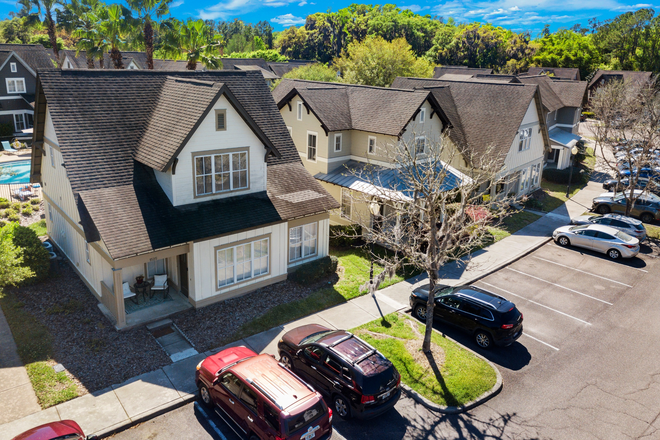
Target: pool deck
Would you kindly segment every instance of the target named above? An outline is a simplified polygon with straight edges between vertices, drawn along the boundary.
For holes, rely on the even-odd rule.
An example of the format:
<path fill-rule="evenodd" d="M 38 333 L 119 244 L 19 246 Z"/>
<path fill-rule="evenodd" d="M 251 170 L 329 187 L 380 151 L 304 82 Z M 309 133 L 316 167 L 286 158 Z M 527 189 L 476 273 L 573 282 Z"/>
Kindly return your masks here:
<path fill-rule="evenodd" d="M 0 152 L 0 163 L 16 161 L 22 161 L 31 159 L 31 149 L 23 149 L 15 153 Z"/>

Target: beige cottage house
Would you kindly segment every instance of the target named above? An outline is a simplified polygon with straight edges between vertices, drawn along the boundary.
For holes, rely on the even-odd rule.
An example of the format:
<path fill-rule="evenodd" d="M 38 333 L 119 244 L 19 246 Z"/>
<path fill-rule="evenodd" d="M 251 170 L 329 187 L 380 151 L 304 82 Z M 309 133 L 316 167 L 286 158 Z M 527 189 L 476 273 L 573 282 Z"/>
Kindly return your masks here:
<path fill-rule="evenodd" d="M 378 153 L 385 147 L 402 141 L 419 146 L 420 153 L 431 142 L 439 139 L 446 130 L 454 144 L 474 155 L 490 152 L 501 162 L 502 170 L 498 177 L 502 183 L 493 188 L 493 197 L 506 194 L 523 195 L 539 187 L 544 153 L 550 147 L 538 86 L 491 81 L 487 82 L 408 78 L 397 78 L 391 88 L 385 88 L 284 79 L 272 93 L 304 165 L 334 198 L 341 203 L 341 211 L 330 216 L 333 223 L 348 223 L 355 214 L 366 216 L 367 206 L 352 206 L 350 191 L 369 192 L 369 187 L 354 175 L 367 163 L 383 167 L 382 182 L 387 180 L 394 167 L 390 160 Z M 450 171 L 448 185 L 460 185 L 471 165 L 465 155 L 448 152 L 446 167 Z"/>
<path fill-rule="evenodd" d="M 231 298 L 285 279 L 296 266 L 328 255 L 329 211 L 339 205 L 305 169 L 260 72 L 247 71 L 169 72 L 134 70 L 57 70 L 40 72 L 38 79 L 31 180 L 42 183 L 48 234 L 57 247 L 70 261 L 117 329 L 143 324 L 191 307 L 199 307 Z M 140 276 L 153 283 L 165 279 L 170 290 L 146 293 L 135 281 Z"/>

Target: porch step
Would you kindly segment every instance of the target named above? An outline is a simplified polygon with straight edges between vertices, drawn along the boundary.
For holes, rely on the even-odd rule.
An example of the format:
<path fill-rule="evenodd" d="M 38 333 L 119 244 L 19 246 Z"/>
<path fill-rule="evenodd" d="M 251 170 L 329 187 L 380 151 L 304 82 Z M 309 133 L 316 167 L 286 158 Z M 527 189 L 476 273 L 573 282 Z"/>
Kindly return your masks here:
<path fill-rule="evenodd" d="M 147 328 L 157 342 L 170 357 L 173 363 L 198 354 L 192 344 L 170 319 L 166 319 L 147 326 Z"/>

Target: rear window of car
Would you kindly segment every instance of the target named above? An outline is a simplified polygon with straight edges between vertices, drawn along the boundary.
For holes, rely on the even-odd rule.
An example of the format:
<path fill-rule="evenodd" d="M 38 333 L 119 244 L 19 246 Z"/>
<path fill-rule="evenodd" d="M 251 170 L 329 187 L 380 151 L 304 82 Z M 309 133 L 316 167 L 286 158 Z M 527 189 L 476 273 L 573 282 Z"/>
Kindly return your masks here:
<path fill-rule="evenodd" d="M 620 231 L 619 231 L 615 234 L 616 236 L 616 237 L 626 242 L 630 241 L 634 238 L 633 237 L 624 232 Z"/>
<path fill-rule="evenodd" d="M 298 414 L 293 415 L 285 420 L 285 425 L 288 433 L 290 434 L 311 423 L 318 419 L 325 413 L 325 409 L 321 400 L 316 405 Z"/>
<path fill-rule="evenodd" d="M 359 362 L 357 365 L 367 377 L 373 376 L 385 371 L 390 367 L 391 363 L 383 356 L 377 352 L 372 355 Z"/>
<path fill-rule="evenodd" d="M 516 307 L 512 307 L 507 311 L 501 314 L 502 321 L 509 323 L 514 322 L 516 322 L 519 318 L 521 314 L 520 313 Z"/>

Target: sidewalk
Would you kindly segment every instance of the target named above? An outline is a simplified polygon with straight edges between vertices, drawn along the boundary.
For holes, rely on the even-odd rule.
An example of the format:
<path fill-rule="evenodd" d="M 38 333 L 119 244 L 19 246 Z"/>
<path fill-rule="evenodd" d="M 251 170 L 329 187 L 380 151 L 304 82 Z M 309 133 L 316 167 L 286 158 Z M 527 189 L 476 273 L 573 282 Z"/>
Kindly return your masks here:
<path fill-rule="evenodd" d="M 101 436 L 149 419 L 195 399 L 194 373 L 196 364 L 207 356 L 226 347 L 221 347 L 140 376 L 98 392 L 84 396 L 0 426 L 0 440 L 7 440 L 28 429 L 47 422 L 66 419 L 74 419 L 79 423 L 87 435 L 96 434 Z M 590 182 L 588 186 L 577 193 L 575 197 L 560 207 L 510 236 L 474 254 L 467 265 L 456 263 L 448 264 L 441 273 L 442 282 L 453 285 L 470 283 L 518 259 L 546 243 L 556 227 L 567 224 L 570 217 L 578 216 L 588 210 L 594 197 L 604 192 L 598 183 Z M 396 284 L 381 290 L 374 297 L 365 295 L 290 323 L 235 342 L 230 346 L 245 345 L 257 352 L 276 354 L 276 346 L 282 334 L 293 328 L 310 323 L 318 323 L 329 327 L 346 329 L 361 325 L 384 315 L 408 308 L 408 298 L 413 285 L 425 281 L 423 275 Z"/>

